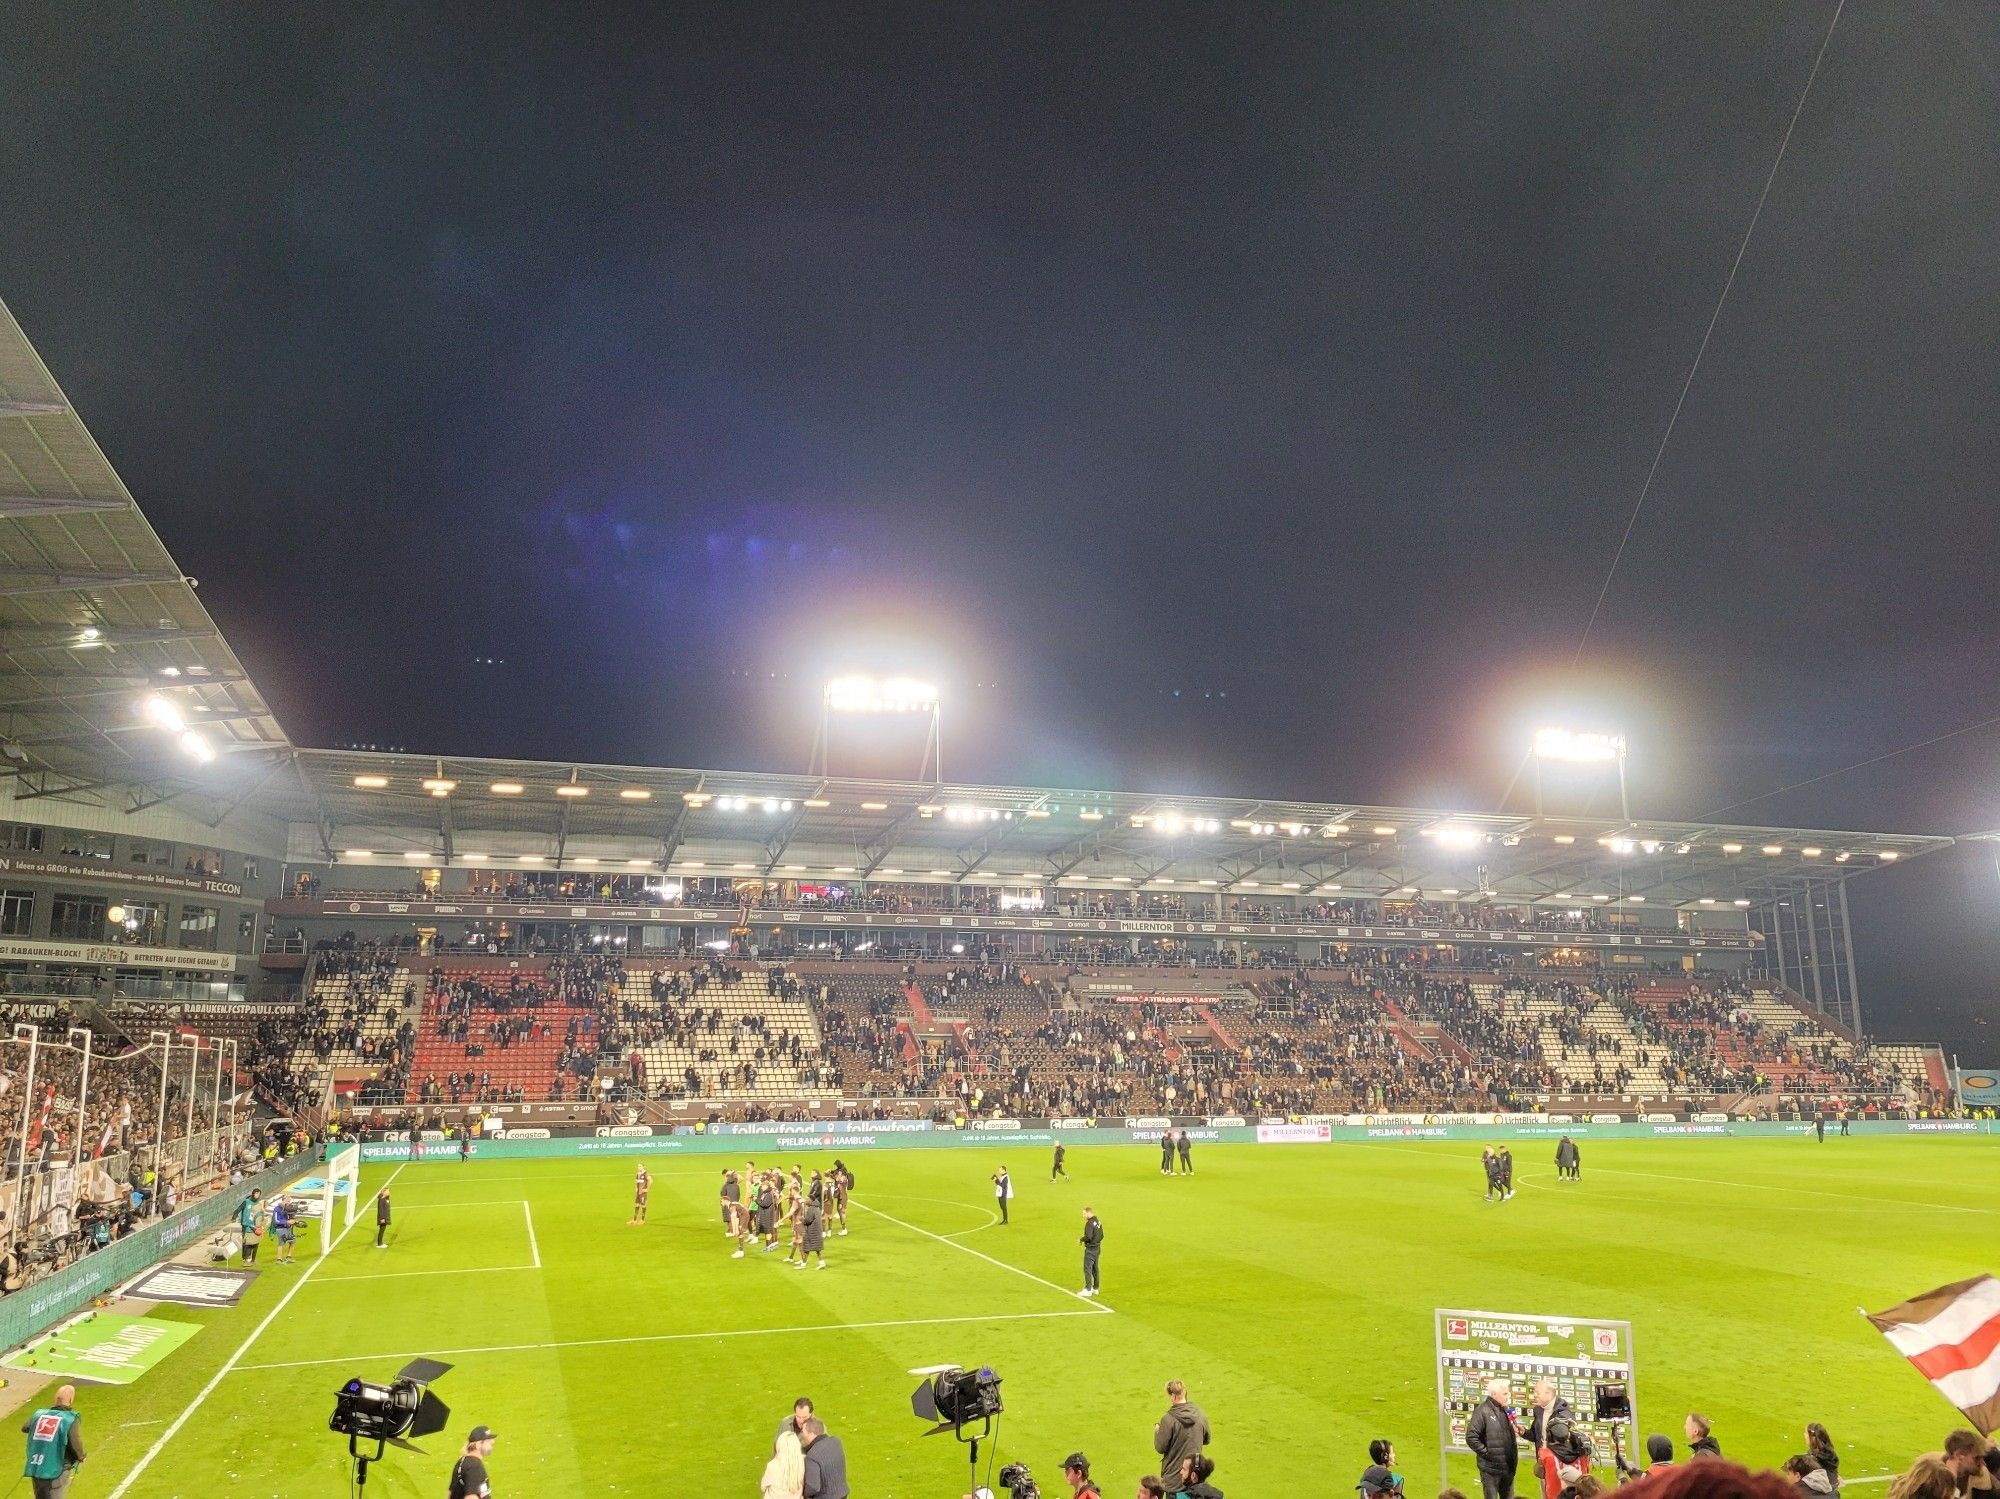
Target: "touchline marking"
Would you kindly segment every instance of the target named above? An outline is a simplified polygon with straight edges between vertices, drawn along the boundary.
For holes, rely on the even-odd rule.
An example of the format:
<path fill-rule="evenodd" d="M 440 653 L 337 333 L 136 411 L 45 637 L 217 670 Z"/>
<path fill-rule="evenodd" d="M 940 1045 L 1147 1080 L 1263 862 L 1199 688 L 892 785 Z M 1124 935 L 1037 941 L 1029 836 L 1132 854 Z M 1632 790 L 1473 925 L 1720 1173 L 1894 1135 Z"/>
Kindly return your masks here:
<path fill-rule="evenodd" d="M 887 1320 L 864 1322 L 624 1336 L 604 1338 L 435 1349 L 426 1354 L 396 1352 L 238 1365 L 238 1372 L 249 1372 L 449 1355 L 457 1357 L 589 1347 L 615 1346 L 812 1333 L 1085 1317 L 1092 1311 L 1061 1310 L 1053 1311 L 977 1316 Z"/>
<path fill-rule="evenodd" d="M 532 1268 L 539 1270 L 542 1265 L 535 1233 L 530 1203 L 524 1198 L 521 1203 L 524 1212 L 531 1255 Z"/>
<path fill-rule="evenodd" d="M 934 1240 L 1000 1268 L 1034 1281 L 1067 1297 L 1084 1302 L 1094 1313 L 1112 1314 L 1111 1308 L 1019 1267 L 1007 1263 L 956 1241 L 904 1221 L 877 1208 L 855 1201 L 850 1205 L 860 1208 L 901 1227 Z"/>
<path fill-rule="evenodd" d="M 321 1283 L 331 1285 L 359 1282 L 371 1282 L 379 1279 L 445 1275 L 460 1275 L 481 1273 L 525 1272 L 541 1269 L 538 1263 L 530 1265 L 499 1267 L 470 1267 L 409 1271 L 397 1271 L 327 1276 Z"/>
<path fill-rule="evenodd" d="M 221 1382 L 239 1363 L 245 1353 L 289 1304 L 290 1300 L 307 1284 L 330 1255 L 320 1254 L 313 1261 L 196 1395 L 110 1493 L 109 1499 L 121 1499 Z M 327 1248 L 337 1247 L 357 1221 L 364 1221 L 358 1216 L 344 1225 Z M 400 1163 L 383 1182 L 385 1192 L 403 1168 Z"/>

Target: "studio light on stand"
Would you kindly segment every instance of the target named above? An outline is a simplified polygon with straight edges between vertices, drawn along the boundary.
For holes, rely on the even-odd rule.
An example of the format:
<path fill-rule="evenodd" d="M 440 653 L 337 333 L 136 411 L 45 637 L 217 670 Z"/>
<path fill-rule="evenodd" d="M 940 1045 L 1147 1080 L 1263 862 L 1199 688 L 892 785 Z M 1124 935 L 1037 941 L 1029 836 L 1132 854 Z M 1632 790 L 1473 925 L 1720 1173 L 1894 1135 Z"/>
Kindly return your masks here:
<path fill-rule="evenodd" d="M 926 1436 L 951 1431 L 960 1442 L 967 1444 L 973 1491 L 978 1490 L 979 1443 L 994 1429 L 994 1418 L 1002 1413 L 1001 1380 L 988 1365 L 971 1371 L 954 1364 L 919 1367 L 908 1371 L 924 1378 L 911 1397 L 912 1412 L 921 1420 L 935 1423 Z M 967 1435 L 968 1428 L 977 1424 L 978 1430 Z"/>
<path fill-rule="evenodd" d="M 380 1460 L 389 1444 L 409 1451 L 420 1451 L 407 1439 L 432 1435 L 443 1430 L 449 1418 L 449 1408 L 427 1387 L 453 1367 L 440 1361 L 418 1358 L 406 1365 L 391 1385 L 375 1384 L 353 1377 L 336 1392 L 336 1405 L 328 1424 L 331 1430 L 349 1436 L 348 1447 L 354 1466 L 354 1486 L 357 1492 L 366 1486 L 369 1463 Z M 363 1453 L 361 1446 L 369 1441 L 375 1445 L 373 1453 Z"/>

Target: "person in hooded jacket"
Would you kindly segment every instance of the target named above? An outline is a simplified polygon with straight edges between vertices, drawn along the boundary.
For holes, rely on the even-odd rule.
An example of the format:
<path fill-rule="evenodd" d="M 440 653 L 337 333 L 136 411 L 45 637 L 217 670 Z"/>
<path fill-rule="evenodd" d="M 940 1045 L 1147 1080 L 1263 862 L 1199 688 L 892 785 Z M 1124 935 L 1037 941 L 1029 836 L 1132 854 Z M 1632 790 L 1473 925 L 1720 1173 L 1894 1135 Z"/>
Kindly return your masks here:
<path fill-rule="evenodd" d="M 1199 1407 L 1188 1400 L 1183 1382 L 1177 1379 L 1168 1381 L 1165 1388 L 1171 1406 L 1156 1425 L 1154 1450 L 1161 1456 L 1160 1472 L 1171 1477 L 1181 1474 L 1188 1459 L 1198 1456 L 1210 1440 L 1211 1433 L 1206 1416 Z"/>
<path fill-rule="evenodd" d="M 1787 1459 L 1780 1470 L 1790 1479 L 1797 1499 L 1829 1499 L 1834 1491 L 1832 1480 L 1823 1468 L 1808 1454 L 1800 1454 Z"/>

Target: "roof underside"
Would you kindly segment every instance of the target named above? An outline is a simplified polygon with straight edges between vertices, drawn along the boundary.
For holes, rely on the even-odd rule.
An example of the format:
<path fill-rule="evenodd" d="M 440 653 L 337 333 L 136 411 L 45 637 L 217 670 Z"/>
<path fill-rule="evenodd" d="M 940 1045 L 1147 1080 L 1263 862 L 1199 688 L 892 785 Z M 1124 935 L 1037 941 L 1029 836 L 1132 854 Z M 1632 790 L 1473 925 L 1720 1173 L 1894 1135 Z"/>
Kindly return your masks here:
<path fill-rule="evenodd" d="M 1691 903 L 1706 899 L 1766 899 L 1947 847 L 1948 838 L 1787 828 L 1460 813 L 1371 805 L 908 782 L 302 749 L 299 764 L 311 797 L 277 784 L 258 802 L 295 823 L 322 817 L 322 849 L 398 859 L 411 852 L 460 861 L 469 853 L 500 863 L 526 853 L 546 860 L 649 861 L 652 867 L 693 874 L 1008 883 L 1056 881 L 1358 895 L 1549 897 L 1604 894 Z"/>
<path fill-rule="evenodd" d="M 183 575 L 5 306 L 0 304 L 0 757 L 20 799 L 90 794 L 132 810 L 179 798 L 218 814 L 290 763 L 287 738 Z M 165 698 L 217 754 L 202 765 L 141 706 L 153 694 Z"/>

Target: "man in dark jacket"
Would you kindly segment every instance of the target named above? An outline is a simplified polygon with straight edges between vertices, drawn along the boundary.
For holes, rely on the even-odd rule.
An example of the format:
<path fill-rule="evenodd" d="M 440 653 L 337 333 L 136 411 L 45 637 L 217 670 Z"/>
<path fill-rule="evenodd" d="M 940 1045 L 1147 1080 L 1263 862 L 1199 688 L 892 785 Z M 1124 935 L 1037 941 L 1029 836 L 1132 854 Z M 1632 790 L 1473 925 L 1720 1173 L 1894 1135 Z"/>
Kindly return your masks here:
<path fill-rule="evenodd" d="M 1523 1433 L 1536 1451 L 1556 1446 L 1568 1447 L 1576 1418 L 1573 1408 L 1558 1393 L 1554 1380 L 1544 1378 L 1536 1381 L 1532 1393 L 1532 1406 L 1527 1428 Z M 1558 1451 L 1558 1456 L 1564 1461 L 1573 1461 L 1571 1451 Z"/>
<path fill-rule="evenodd" d="M 1702 1414 L 1690 1412 L 1685 1420 L 1684 1427 L 1688 1442 L 1690 1460 L 1702 1457 L 1721 1458 L 1722 1452 L 1719 1443 L 1712 1435 L 1712 1423 Z"/>
<path fill-rule="evenodd" d="M 1156 1425 L 1155 1450 L 1161 1457 L 1160 1472 L 1170 1480 L 1184 1471 L 1184 1464 L 1190 1459 L 1198 1456 L 1210 1440 L 1210 1429 L 1205 1415 L 1200 1408 L 1187 1400 L 1183 1382 L 1176 1379 L 1168 1381 L 1165 1388 L 1171 1406 Z"/>
<path fill-rule="evenodd" d="M 828 1434 L 823 1422 L 815 1416 L 800 1424 L 799 1433 L 805 1452 L 802 1492 L 806 1499 L 848 1499 L 849 1493 L 843 1449 L 839 1439 Z"/>
<path fill-rule="evenodd" d="M 1466 1426 L 1465 1443 L 1476 1459 L 1482 1487 L 1483 1499 L 1513 1499 L 1515 1476 L 1519 1460 L 1518 1438 L 1508 1406 L 1511 1395 L 1510 1382 L 1504 1378 L 1493 1378 L 1486 1383 L 1486 1397 L 1474 1411 Z"/>

